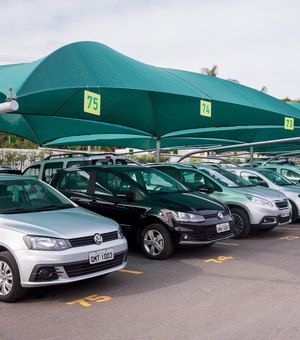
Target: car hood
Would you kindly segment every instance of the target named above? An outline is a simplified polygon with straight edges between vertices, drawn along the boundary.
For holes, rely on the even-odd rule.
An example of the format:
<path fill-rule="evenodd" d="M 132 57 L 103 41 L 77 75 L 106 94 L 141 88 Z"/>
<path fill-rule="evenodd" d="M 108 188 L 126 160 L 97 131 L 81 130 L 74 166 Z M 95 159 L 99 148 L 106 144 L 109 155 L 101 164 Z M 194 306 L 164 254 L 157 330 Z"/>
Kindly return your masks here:
<path fill-rule="evenodd" d="M 218 210 L 227 211 L 228 209 L 220 202 L 212 198 L 202 194 L 195 192 L 187 192 L 185 193 L 174 193 L 158 194 L 160 195 L 154 194 L 152 195 L 153 199 L 159 201 L 160 208 L 171 209 L 171 210 L 187 212 L 188 211 L 213 210 Z"/>
<path fill-rule="evenodd" d="M 245 195 L 252 195 L 262 197 L 270 201 L 277 200 L 285 199 L 286 197 L 283 193 L 277 190 L 264 187 L 260 186 L 255 186 L 253 187 L 246 187 L 230 188 L 235 192 Z"/>
<path fill-rule="evenodd" d="M 279 187 L 281 191 L 282 190 L 285 193 L 291 193 L 300 194 L 300 186 L 294 185 L 290 185 L 286 186 L 283 186 Z"/>
<path fill-rule="evenodd" d="M 79 207 L 74 208 L 39 212 L 11 214 L 0 214 L 0 226 L 18 231 L 25 234 L 63 238 L 74 238 L 88 236 L 97 233 L 102 233 L 111 232 L 117 230 L 118 224 L 114 221 L 110 219 L 88 211 Z"/>

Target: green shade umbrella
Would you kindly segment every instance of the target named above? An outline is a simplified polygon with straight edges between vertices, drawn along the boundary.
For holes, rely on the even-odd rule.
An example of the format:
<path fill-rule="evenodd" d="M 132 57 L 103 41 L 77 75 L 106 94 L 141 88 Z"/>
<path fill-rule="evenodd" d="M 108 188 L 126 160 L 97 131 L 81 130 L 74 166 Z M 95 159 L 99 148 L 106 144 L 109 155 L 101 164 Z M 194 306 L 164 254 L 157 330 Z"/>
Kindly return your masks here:
<path fill-rule="evenodd" d="M 125 146 L 140 147 L 143 136 L 145 147 L 161 141 L 165 147 L 179 145 L 174 139 L 181 137 L 179 144 L 191 145 L 213 138 L 225 140 L 229 143 L 244 142 L 251 139 L 250 135 L 237 134 L 240 128 L 250 126 L 254 129 L 261 130 L 262 138 L 270 138 L 266 128 L 271 127 L 286 138 L 293 132 L 283 129 L 285 116 L 294 118 L 294 126 L 299 126 L 299 110 L 266 94 L 239 84 L 217 78 L 195 73 L 151 66 L 137 61 L 119 53 L 104 45 L 94 42 L 79 42 L 62 47 L 44 58 L 31 63 L 4 66 L 0 66 L 0 102 L 10 98 L 9 87 L 13 89 L 13 96 L 17 98 L 19 105 L 18 111 L 0 115 L 0 126 L 1 131 L 18 135 L 33 141 L 40 145 L 62 143 L 65 138 L 73 138 L 82 141 L 112 143 L 115 139 Z"/>

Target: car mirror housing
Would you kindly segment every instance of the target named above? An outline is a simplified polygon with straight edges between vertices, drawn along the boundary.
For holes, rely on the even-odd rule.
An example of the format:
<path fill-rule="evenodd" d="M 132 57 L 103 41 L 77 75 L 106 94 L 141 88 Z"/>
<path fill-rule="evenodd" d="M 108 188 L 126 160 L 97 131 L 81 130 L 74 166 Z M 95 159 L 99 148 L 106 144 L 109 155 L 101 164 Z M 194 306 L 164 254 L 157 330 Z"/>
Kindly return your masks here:
<path fill-rule="evenodd" d="M 129 191 L 123 191 L 118 193 L 117 192 L 116 197 L 120 198 L 124 198 L 130 200 L 134 200 L 135 198 L 135 194 L 133 192 Z"/>
<path fill-rule="evenodd" d="M 208 187 L 199 186 L 197 189 L 199 192 L 206 193 L 206 194 L 213 193 L 214 191 L 212 188 Z"/>

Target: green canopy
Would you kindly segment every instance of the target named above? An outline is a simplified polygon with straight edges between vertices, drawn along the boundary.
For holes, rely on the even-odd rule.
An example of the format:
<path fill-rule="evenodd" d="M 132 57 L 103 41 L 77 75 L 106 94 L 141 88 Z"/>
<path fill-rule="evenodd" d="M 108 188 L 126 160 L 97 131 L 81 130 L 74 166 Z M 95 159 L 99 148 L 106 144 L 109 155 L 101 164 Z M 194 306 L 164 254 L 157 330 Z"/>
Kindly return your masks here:
<path fill-rule="evenodd" d="M 217 78 L 195 73 L 151 66 L 137 61 L 119 53 L 104 45 L 94 42 L 79 42 L 62 47 L 44 58 L 31 63 L 4 66 L 0 66 L 0 103 L 9 98 L 10 87 L 19 104 L 18 112 L 0 114 L 0 127 L 1 131 L 18 135 L 33 141 L 40 145 L 51 144 L 85 143 L 103 145 L 116 145 L 147 148 L 160 139 L 164 146 L 197 145 L 211 143 L 237 143 L 251 141 L 258 135 L 260 139 L 278 138 L 277 134 L 286 139 L 296 133 L 297 129 L 291 130 L 284 130 L 285 117 L 294 118 L 294 125 L 299 127 L 299 110 L 268 95 L 245 86 Z"/>

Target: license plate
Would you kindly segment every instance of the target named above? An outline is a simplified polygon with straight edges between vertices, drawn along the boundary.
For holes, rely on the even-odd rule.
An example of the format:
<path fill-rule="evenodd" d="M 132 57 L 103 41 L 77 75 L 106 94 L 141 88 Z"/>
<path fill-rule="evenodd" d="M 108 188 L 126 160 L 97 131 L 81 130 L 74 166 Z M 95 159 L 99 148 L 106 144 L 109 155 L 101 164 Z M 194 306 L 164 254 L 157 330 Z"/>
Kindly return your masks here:
<path fill-rule="evenodd" d="M 113 247 L 109 249 L 99 251 L 91 252 L 87 255 L 89 255 L 89 262 L 90 264 L 94 264 L 110 260 L 112 260 L 114 257 Z"/>
<path fill-rule="evenodd" d="M 217 224 L 216 227 L 217 233 L 225 232 L 226 231 L 230 230 L 230 226 L 228 222 L 224 222 L 226 223 Z"/>
<path fill-rule="evenodd" d="M 290 214 L 289 210 L 285 210 L 281 213 L 281 217 L 286 217 L 290 215 Z"/>

